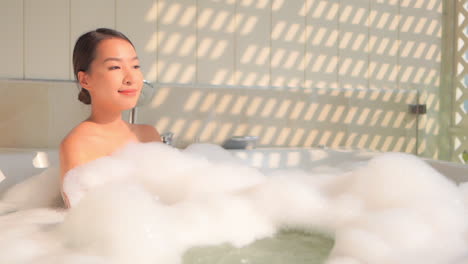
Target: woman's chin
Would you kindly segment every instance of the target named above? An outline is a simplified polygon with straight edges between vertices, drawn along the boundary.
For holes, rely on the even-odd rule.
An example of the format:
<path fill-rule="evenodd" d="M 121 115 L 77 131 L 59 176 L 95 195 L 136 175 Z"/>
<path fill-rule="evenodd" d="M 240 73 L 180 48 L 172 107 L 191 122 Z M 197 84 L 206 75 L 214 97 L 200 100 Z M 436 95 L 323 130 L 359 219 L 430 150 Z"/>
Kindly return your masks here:
<path fill-rule="evenodd" d="M 122 111 L 127 111 L 132 109 L 136 107 L 136 104 L 132 104 L 132 105 L 123 106 L 122 109 Z"/>
<path fill-rule="evenodd" d="M 122 111 L 130 110 L 131 109 L 135 107 L 136 107 L 138 99 L 137 97 L 135 100 L 129 100 L 126 102 L 121 102 L 120 105 L 120 109 L 122 109 Z"/>

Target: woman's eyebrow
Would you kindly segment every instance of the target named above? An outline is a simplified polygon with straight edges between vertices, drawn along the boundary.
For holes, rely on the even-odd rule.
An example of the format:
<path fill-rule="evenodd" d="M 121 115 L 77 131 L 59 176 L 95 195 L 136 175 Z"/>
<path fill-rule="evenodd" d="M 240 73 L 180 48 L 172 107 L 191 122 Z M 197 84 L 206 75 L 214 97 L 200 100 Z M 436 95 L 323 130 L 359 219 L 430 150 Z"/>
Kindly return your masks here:
<path fill-rule="evenodd" d="M 104 62 L 111 61 L 120 61 L 118 62 L 122 61 L 122 59 L 113 57 L 111 57 L 104 59 L 103 63 Z"/>
<path fill-rule="evenodd" d="M 121 58 L 111 57 L 104 59 L 103 63 L 104 62 L 111 61 L 116 61 L 121 62 L 122 60 Z M 130 59 L 133 61 L 133 60 L 137 60 L 139 59 L 138 56 L 136 56 Z"/>

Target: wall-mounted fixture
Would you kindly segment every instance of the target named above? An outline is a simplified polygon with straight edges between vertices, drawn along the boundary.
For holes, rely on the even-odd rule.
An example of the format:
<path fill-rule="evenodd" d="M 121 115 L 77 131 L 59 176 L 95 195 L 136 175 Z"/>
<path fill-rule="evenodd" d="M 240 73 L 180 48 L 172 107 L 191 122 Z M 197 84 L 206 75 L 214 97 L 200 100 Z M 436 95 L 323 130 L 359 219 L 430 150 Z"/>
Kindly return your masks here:
<path fill-rule="evenodd" d="M 233 136 L 225 141 L 222 146 L 223 148 L 228 149 L 251 149 L 255 148 L 258 140 L 258 136 Z"/>
<path fill-rule="evenodd" d="M 153 98 L 155 93 L 155 89 L 153 85 L 148 81 L 144 80 L 142 89 L 136 105 L 135 107 L 131 109 L 129 117 L 129 123 L 134 124 L 136 121 L 137 111 L 137 107 L 143 106 L 150 103 L 151 102 Z"/>
<path fill-rule="evenodd" d="M 408 105 L 409 113 L 416 114 L 426 114 L 427 112 L 427 105 L 425 104 L 410 104 Z"/>
<path fill-rule="evenodd" d="M 166 132 L 162 134 L 161 133 L 161 138 L 163 142 L 164 143 L 168 145 L 173 145 L 173 141 L 174 133 L 169 131 L 170 132 Z"/>

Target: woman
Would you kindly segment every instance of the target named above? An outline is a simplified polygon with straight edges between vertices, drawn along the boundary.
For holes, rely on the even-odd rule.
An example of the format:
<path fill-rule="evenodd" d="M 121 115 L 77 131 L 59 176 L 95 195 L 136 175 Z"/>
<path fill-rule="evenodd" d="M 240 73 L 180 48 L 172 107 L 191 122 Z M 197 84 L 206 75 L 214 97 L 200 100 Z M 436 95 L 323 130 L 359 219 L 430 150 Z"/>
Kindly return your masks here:
<path fill-rule="evenodd" d="M 99 29 L 85 33 L 76 42 L 73 53 L 73 64 L 75 77 L 81 88 L 79 95 L 79 100 L 86 104 L 91 104 L 91 116 L 74 128 L 62 141 L 60 147 L 60 155 L 61 177 L 62 185 L 67 172 L 78 166 L 101 157 L 109 155 L 130 142 L 142 142 L 161 141 L 159 133 L 153 126 L 130 124 L 122 119 L 122 111 L 133 108 L 136 104 L 143 85 L 143 76 L 140 70 L 139 61 L 134 46 L 126 36 L 119 32 L 111 29 L 99 28 Z M 66 194 L 62 192 L 66 206 L 70 207 Z"/>

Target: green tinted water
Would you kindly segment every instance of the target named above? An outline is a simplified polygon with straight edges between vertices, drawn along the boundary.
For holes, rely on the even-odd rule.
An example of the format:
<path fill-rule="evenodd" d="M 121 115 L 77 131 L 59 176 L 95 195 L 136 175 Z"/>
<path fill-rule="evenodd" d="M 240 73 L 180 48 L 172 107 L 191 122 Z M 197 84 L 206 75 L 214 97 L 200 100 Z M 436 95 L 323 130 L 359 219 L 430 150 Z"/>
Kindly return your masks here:
<path fill-rule="evenodd" d="M 303 264 L 323 264 L 333 246 L 334 242 L 332 238 L 326 235 L 319 233 L 306 233 L 299 231 L 287 230 L 289 231 L 282 231 L 273 237 L 262 239 L 241 248 L 236 248 L 228 244 L 206 247 L 198 247 L 188 250 L 184 256 L 183 263 L 186 264 Z"/>

